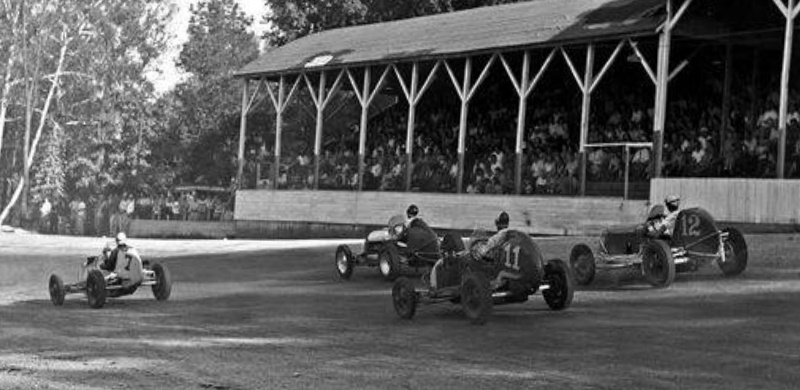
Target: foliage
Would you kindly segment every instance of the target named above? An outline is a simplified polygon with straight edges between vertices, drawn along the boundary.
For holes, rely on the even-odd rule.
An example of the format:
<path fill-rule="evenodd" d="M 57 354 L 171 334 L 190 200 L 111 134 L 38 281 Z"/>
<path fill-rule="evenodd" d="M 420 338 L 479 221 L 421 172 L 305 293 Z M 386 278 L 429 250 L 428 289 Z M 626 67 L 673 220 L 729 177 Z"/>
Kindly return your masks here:
<path fill-rule="evenodd" d="M 162 104 L 169 107 L 168 130 L 162 135 L 164 142 L 174 147 L 171 151 L 163 150 L 159 153 L 174 153 L 176 149 L 181 153 L 172 160 L 179 181 L 202 184 L 227 185 L 235 172 L 235 159 L 238 146 L 239 118 L 241 114 L 241 83 L 233 79 L 233 72 L 256 58 L 259 53 L 255 35 L 247 30 L 252 23 L 252 19 L 242 12 L 234 0 L 204 0 L 191 8 L 192 14 L 188 30 L 189 39 L 182 49 L 177 63 L 181 68 L 190 73 L 190 77 L 162 100 Z"/>
<path fill-rule="evenodd" d="M 382 22 L 474 8 L 483 6 L 517 2 L 522 0 L 409 0 L 405 1 L 387 0 L 265 0 L 272 12 L 264 19 L 273 27 L 263 35 L 272 46 L 279 46 L 296 39 L 314 33 L 335 28 L 371 23 Z"/>

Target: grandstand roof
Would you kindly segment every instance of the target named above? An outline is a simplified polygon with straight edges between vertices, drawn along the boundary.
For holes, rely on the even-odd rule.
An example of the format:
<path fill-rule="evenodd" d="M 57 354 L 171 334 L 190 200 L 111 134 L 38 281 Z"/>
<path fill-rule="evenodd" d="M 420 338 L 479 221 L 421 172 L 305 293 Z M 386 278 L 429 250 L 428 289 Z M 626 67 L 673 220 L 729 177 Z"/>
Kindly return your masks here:
<path fill-rule="evenodd" d="M 315 70 L 340 68 L 345 66 L 374 64 L 448 57 L 509 49 L 591 41 L 623 36 L 653 34 L 664 19 L 664 0 L 534 0 L 524 2 L 387 22 L 330 30 L 307 36 L 265 53 L 235 74 L 241 77 L 297 73 L 311 68 Z"/>

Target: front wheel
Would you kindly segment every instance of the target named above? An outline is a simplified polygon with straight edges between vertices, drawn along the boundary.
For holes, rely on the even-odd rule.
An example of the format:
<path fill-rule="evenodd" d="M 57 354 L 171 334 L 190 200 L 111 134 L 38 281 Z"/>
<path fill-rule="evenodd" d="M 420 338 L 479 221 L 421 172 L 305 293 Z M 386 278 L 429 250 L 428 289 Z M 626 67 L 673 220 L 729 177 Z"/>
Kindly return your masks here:
<path fill-rule="evenodd" d="M 462 308 L 466 316 L 470 319 L 473 324 L 484 324 L 488 319 L 491 314 L 493 307 L 490 285 L 488 280 L 480 274 L 469 272 L 462 280 L 460 288 L 460 295 Z"/>
<path fill-rule="evenodd" d="M 596 269 L 595 259 L 592 251 L 590 247 L 584 244 L 577 244 L 572 250 L 570 256 L 570 265 L 572 269 L 575 280 L 578 285 L 584 286 L 590 284 L 595 277 Z"/>
<path fill-rule="evenodd" d="M 676 273 L 675 266 L 670 247 L 665 241 L 659 240 L 650 240 L 645 247 L 642 256 L 642 269 L 643 275 L 647 282 L 653 286 L 659 288 L 664 288 L 669 286 L 673 281 Z"/>
<path fill-rule="evenodd" d="M 349 280 L 353 273 L 354 267 L 354 261 L 352 253 L 350 249 L 347 245 L 340 245 L 337 247 L 335 261 L 337 273 L 341 279 L 345 280 Z"/>
<path fill-rule="evenodd" d="M 392 295 L 394 307 L 397 314 L 401 319 L 412 319 L 415 314 L 418 300 L 417 298 L 417 294 L 411 281 L 406 278 L 402 277 L 397 279 L 392 290 Z"/>
<path fill-rule="evenodd" d="M 725 262 L 719 261 L 718 265 L 725 276 L 736 276 L 742 273 L 747 268 L 748 254 L 748 250 L 746 242 L 741 232 L 733 228 L 723 229 L 728 235 L 723 244 L 723 249 L 725 258 Z"/>
<path fill-rule="evenodd" d="M 88 272 L 86 283 L 86 293 L 89 305 L 92 308 L 98 309 L 103 307 L 106 301 L 107 297 L 106 283 L 105 278 L 101 271 L 93 269 Z"/>
<path fill-rule="evenodd" d="M 61 306 L 64 304 L 66 292 L 64 286 L 62 279 L 58 275 L 52 274 L 49 280 L 49 292 L 51 300 L 54 306 Z"/>
<path fill-rule="evenodd" d="M 171 296 L 171 277 L 167 268 L 159 263 L 152 266 L 152 270 L 155 274 L 155 279 L 156 283 L 152 286 L 152 292 L 157 301 L 165 301 Z"/>
<path fill-rule="evenodd" d="M 567 266 L 565 262 L 559 259 L 553 259 L 548 261 L 545 267 L 545 278 L 550 287 L 542 292 L 545 301 L 551 310 L 557 311 L 567 309 L 571 304 L 574 293 L 574 279 L 571 269 Z"/>
<path fill-rule="evenodd" d="M 399 263 L 396 258 L 390 250 L 382 250 L 379 255 L 379 269 L 381 274 L 385 280 L 389 281 L 393 281 L 398 278 L 399 274 L 400 274 Z"/>

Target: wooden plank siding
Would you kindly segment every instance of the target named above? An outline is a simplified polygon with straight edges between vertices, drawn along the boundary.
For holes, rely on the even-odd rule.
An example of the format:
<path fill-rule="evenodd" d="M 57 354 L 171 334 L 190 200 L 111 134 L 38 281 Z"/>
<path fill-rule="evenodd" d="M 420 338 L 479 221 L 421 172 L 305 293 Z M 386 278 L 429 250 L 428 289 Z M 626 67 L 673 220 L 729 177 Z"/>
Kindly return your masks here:
<path fill-rule="evenodd" d="M 785 224 L 796 225 L 800 219 L 800 180 L 759 179 L 683 178 L 681 179 L 652 179 L 650 200 L 654 203 L 661 203 L 667 194 L 678 194 L 682 200 L 682 207 L 699 206 L 709 211 L 717 220 L 730 222 L 768 224 Z"/>
<path fill-rule="evenodd" d="M 620 198 L 527 197 L 511 196 L 366 192 L 239 190 L 236 195 L 235 221 L 303 222 L 358 225 L 384 225 L 392 215 L 403 214 L 408 205 L 413 203 L 419 206 L 421 216 L 434 228 L 463 230 L 484 229 L 493 229 L 493 221 L 501 211 L 509 212 L 511 219 L 511 226 L 535 234 L 573 235 L 578 234 L 597 234 L 610 225 L 639 223 L 644 219 L 647 207 L 647 201 L 624 201 Z"/>

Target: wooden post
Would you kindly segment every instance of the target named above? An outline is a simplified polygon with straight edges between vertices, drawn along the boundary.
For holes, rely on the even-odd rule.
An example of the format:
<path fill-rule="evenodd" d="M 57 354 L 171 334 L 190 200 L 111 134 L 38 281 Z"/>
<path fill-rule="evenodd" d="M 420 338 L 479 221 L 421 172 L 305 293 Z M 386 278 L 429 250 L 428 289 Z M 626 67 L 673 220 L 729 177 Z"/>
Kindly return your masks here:
<path fill-rule="evenodd" d="M 468 121 L 468 115 L 469 103 L 479 87 L 488 75 L 488 72 L 499 54 L 495 52 L 485 66 L 476 81 L 472 83 L 472 57 L 466 57 L 463 78 L 460 83 L 449 65 L 445 60 L 445 65 L 454 87 L 461 100 L 461 106 L 458 147 L 458 164 L 457 187 L 457 193 L 461 194 L 464 190 L 463 186 L 464 182 L 466 133 Z"/>
<path fill-rule="evenodd" d="M 368 113 L 372 102 L 382 87 L 391 66 L 386 67 L 381 77 L 373 91 L 371 84 L 371 69 L 368 65 L 364 70 L 363 86 L 360 89 L 355 78 L 348 68 L 346 72 L 351 83 L 354 92 L 362 108 L 359 139 L 359 144 L 358 191 L 363 191 L 363 181 L 365 170 L 366 138 L 368 129 Z"/>
<path fill-rule="evenodd" d="M 361 105 L 362 108 L 361 113 L 359 139 L 358 164 L 358 190 L 359 192 L 363 190 L 363 182 L 365 167 L 366 139 L 368 123 L 369 107 L 368 102 L 362 102 Z M 371 68 L 367 65 L 364 70 L 364 75 L 362 97 L 370 95 L 371 73 Z"/>
<path fill-rule="evenodd" d="M 330 90 L 326 90 L 327 84 L 326 72 L 321 70 L 320 75 L 319 84 L 316 91 L 308 77 L 304 73 L 303 77 L 317 110 L 316 117 L 314 159 L 314 171 L 313 188 L 318 191 L 319 185 L 321 154 L 324 119 L 324 111 L 334 95 L 338 90 L 340 83 L 345 71 L 343 68 L 339 73 Z"/>
<path fill-rule="evenodd" d="M 795 0 L 788 0 L 788 5 L 783 10 L 786 17 L 786 24 L 781 81 L 779 116 L 779 122 L 778 120 L 780 138 L 778 146 L 777 178 L 782 179 L 785 177 L 785 166 L 786 136 L 788 112 L 789 85 L 790 77 L 792 49 L 793 41 L 794 19 L 800 9 L 800 4 L 795 8 Z"/>
<path fill-rule="evenodd" d="M 286 94 L 285 87 L 285 77 L 281 76 L 279 80 L 278 93 L 277 97 L 270 86 L 268 81 L 265 80 L 265 88 L 273 104 L 276 114 L 275 128 L 276 130 L 275 140 L 274 163 L 272 175 L 273 180 L 272 187 L 274 190 L 278 190 L 278 181 L 280 173 L 280 169 L 282 150 L 282 133 L 283 113 L 296 90 L 302 77 L 298 76 L 288 94 Z"/>
<path fill-rule="evenodd" d="M 319 189 L 319 183 L 321 159 L 321 152 L 323 131 L 324 119 L 324 110 L 325 106 L 322 104 L 317 104 L 315 133 L 314 156 L 314 166 L 313 187 L 314 191 Z M 320 102 L 325 101 L 326 85 L 326 71 L 321 71 L 317 97 Z"/>
<path fill-rule="evenodd" d="M 717 157 L 724 157 L 724 148 L 727 137 L 727 132 L 730 126 L 730 108 L 733 60 L 733 45 L 729 40 L 726 44 L 725 67 L 724 73 L 723 94 L 721 116 L 721 126 L 719 136 L 719 146 L 717 149 Z"/>
<path fill-rule="evenodd" d="M 405 191 L 410 192 L 412 188 L 413 160 L 413 142 L 415 126 L 416 105 L 418 104 L 424 94 L 432 84 L 435 75 L 441 64 L 441 60 L 436 62 L 434 66 L 428 75 L 422 87 L 418 88 L 419 66 L 418 62 L 414 62 L 412 66 L 412 78 L 410 84 L 406 84 L 402 75 L 396 66 L 392 65 L 398 81 L 409 105 L 408 112 L 406 150 L 406 166 Z"/>
<path fill-rule="evenodd" d="M 468 121 L 469 99 L 462 98 L 461 103 L 458 145 L 458 164 L 457 187 L 457 193 L 459 194 L 464 191 L 463 183 L 464 183 L 466 136 Z M 462 87 L 462 91 L 469 91 L 471 88 L 472 66 L 472 58 L 468 57 L 465 62 L 463 82 Z"/>
<path fill-rule="evenodd" d="M 416 102 L 409 104 L 408 113 L 406 147 L 406 164 L 405 187 L 405 192 L 410 192 L 412 189 L 413 165 L 413 151 L 415 123 L 416 109 Z M 412 66 L 412 73 L 410 86 L 412 95 L 416 94 L 418 88 L 419 68 L 418 62 L 414 62 Z"/>
<path fill-rule="evenodd" d="M 629 185 L 630 163 L 630 148 L 627 144 L 624 147 L 624 157 L 625 161 L 624 178 L 624 188 L 623 199 L 625 200 L 629 199 Z"/>
<path fill-rule="evenodd" d="M 694 0 L 686 0 L 680 7 L 677 12 L 673 13 L 672 0 L 667 0 L 666 5 L 667 16 L 662 26 L 662 30 L 659 39 L 655 105 L 653 146 L 654 152 L 654 168 L 653 177 L 657 178 L 661 177 L 663 168 L 663 151 L 664 133 L 666 118 L 667 102 L 669 81 L 683 66 L 679 67 L 673 75 L 670 69 L 670 57 L 672 30 Z"/>
<path fill-rule="evenodd" d="M 239 138 L 238 159 L 238 166 L 236 180 L 236 188 L 242 188 L 242 182 L 245 160 L 245 150 L 246 132 L 247 122 L 248 100 L 248 88 L 249 80 L 245 78 L 243 82 L 242 105 Z"/>
<path fill-rule="evenodd" d="M 586 145 L 588 142 L 588 134 L 590 122 L 591 100 L 591 87 L 593 83 L 594 53 L 594 45 L 590 43 L 587 48 L 587 52 L 584 79 L 582 110 L 581 119 L 579 152 L 581 161 L 580 165 L 580 195 L 585 197 L 586 191 L 586 165 L 587 158 Z"/>

